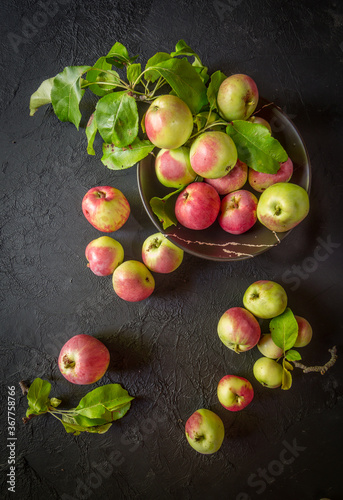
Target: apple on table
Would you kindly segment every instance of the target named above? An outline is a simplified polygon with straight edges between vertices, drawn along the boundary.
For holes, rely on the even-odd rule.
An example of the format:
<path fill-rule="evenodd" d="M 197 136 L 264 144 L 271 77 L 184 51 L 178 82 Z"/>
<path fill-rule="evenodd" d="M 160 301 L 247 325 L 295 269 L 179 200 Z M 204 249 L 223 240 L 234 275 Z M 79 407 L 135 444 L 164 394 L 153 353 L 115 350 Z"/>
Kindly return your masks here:
<path fill-rule="evenodd" d="M 219 320 L 217 327 L 218 336 L 225 346 L 237 353 L 245 352 L 253 348 L 259 341 L 261 334 L 261 330 L 258 320 L 247 310 L 240 307 L 232 307 L 223 314 Z"/>
<path fill-rule="evenodd" d="M 188 419 L 185 425 L 185 432 L 187 441 L 193 449 L 202 454 L 211 454 L 217 452 L 220 448 L 224 439 L 225 433 L 224 425 L 221 419 L 217 414 L 210 410 L 202 408 L 194 412 Z"/>
<path fill-rule="evenodd" d="M 155 288 L 155 281 L 151 273 L 148 269 L 142 262 L 134 260 L 127 260 L 118 266 L 113 273 L 112 280 L 113 288 L 116 294 L 123 300 L 131 302 L 138 302 L 147 298 L 152 294 Z"/>
<path fill-rule="evenodd" d="M 282 366 L 275 360 L 270 358 L 264 357 L 260 357 L 254 364 L 253 369 L 253 373 L 257 381 L 261 383 L 264 387 L 271 388 L 276 388 L 280 387 L 282 383 L 282 379 L 283 371 Z"/>
<path fill-rule="evenodd" d="M 262 335 L 257 345 L 258 350 L 260 351 L 263 356 L 273 359 L 278 359 L 279 357 L 280 359 L 283 354 L 283 349 L 277 346 L 274 342 L 270 333 L 267 333 Z"/>
<path fill-rule="evenodd" d="M 114 239 L 108 236 L 102 236 L 91 241 L 87 246 L 85 250 L 85 256 L 89 263 L 87 265 L 94 274 L 98 276 L 106 276 L 111 275 L 116 268 L 124 261 L 124 251 L 122 245 Z"/>
<path fill-rule="evenodd" d="M 235 375 L 225 375 L 219 382 L 217 388 L 217 393 L 218 399 L 222 406 L 228 410 L 236 412 L 242 410 L 251 403 L 254 397 L 254 393 L 252 385 L 246 378 Z"/>
<path fill-rule="evenodd" d="M 123 226 L 127 220 L 130 214 L 130 205 L 123 193 L 116 188 L 109 186 L 98 186 L 90 189 L 84 196 L 82 202 L 82 211 L 87 220 L 91 224 L 97 229 L 103 232 L 114 232 Z"/>
<path fill-rule="evenodd" d="M 264 319 L 271 319 L 281 314 L 285 311 L 287 304 L 287 295 L 283 287 L 279 284 L 273 281 L 267 280 L 260 280 L 251 284 L 244 293 L 243 300 L 244 307 L 256 317 Z"/>

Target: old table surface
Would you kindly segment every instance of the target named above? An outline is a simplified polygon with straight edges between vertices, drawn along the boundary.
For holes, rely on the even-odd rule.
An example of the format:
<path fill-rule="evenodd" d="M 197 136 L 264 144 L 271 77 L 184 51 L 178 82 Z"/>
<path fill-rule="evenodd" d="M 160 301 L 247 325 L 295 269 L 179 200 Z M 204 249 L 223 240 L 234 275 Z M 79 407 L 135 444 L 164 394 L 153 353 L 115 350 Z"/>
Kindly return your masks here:
<path fill-rule="evenodd" d="M 1 281 L 1 498 L 40 499 L 175 499 L 266 499 L 337 500 L 342 498 L 342 372 L 341 365 L 342 295 L 342 162 L 343 15 L 342 2 L 225 0 L 221 1 L 145 0 L 137 1 L 3 0 L 1 22 Z M 59 122 L 49 107 L 29 118 L 28 101 L 41 82 L 70 65 L 91 64 L 120 40 L 142 63 L 158 51 L 171 52 L 181 38 L 198 52 L 211 73 L 220 68 L 225 74 L 246 73 L 256 79 L 261 95 L 276 103 L 290 116 L 305 140 L 312 163 L 311 211 L 308 217 L 277 247 L 249 261 L 217 263 L 186 255 L 181 268 L 169 275 L 156 275 L 156 290 L 150 298 L 139 303 L 124 302 L 114 294 L 110 277 L 98 278 L 86 268 L 85 245 L 100 234 L 81 215 L 81 198 L 90 187 L 107 184 L 119 188 L 128 198 L 132 212 L 126 225 L 115 234 L 125 249 L 126 258 L 140 259 L 141 244 L 155 229 L 141 203 L 137 188 L 136 167 L 118 172 L 108 170 L 101 162 L 101 143 L 96 143 L 97 155 L 87 156 L 84 123 L 78 132 L 73 125 Z M 285 286 L 292 311 L 312 322 L 315 338 L 302 352 L 305 364 L 324 364 L 329 358 L 328 349 L 337 344 L 339 360 L 324 376 L 295 369 L 292 390 L 266 390 L 254 379 L 251 366 L 260 353 L 255 349 L 239 356 L 222 345 L 216 333 L 217 319 L 227 308 L 242 304 L 242 295 L 249 284 L 258 279 L 274 280 Z M 136 397 L 128 414 L 105 434 L 72 436 L 50 415 L 22 424 L 27 405 L 17 382 L 38 377 L 51 381 L 53 394 L 69 408 L 86 393 L 87 387 L 70 385 L 59 372 L 56 361 L 60 348 L 69 338 L 83 332 L 100 338 L 111 351 L 110 370 L 97 385 L 118 382 Z M 197 454 L 185 441 L 184 425 L 190 414 L 202 407 L 214 410 L 223 420 L 227 434 L 219 453 L 207 456 Z M 253 403 L 241 413 L 227 412 L 218 402 L 215 389 L 220 378 L 229 372 L 250 378 L 256 394 Z M 10 476 L 7 418 L 8 386 L 15 386 L 16 429 L 15 434 L 15 494 L 8 491 Z"/>

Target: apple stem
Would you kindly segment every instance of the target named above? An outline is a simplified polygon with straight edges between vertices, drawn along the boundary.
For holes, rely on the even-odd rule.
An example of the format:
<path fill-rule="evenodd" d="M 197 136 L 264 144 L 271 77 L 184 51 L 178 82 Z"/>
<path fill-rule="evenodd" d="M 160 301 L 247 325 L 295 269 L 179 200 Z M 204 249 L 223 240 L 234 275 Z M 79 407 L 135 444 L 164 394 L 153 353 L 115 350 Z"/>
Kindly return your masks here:
<path fill-rule="evenodd" d="M 320 372 L 322 375 L 325 374 L 328 369 L 334 365 L 338 357 L 337 353 L 337 349 L 335 345 L 334 347 L 328 350 L 328 351 L 331 355 L 330 359 L 327 363 L 322 366 L 311 366 L 309 367 L 300 363 L 296 361 L 292 361 L 295 367 L 301 368 L 302 369 L 304 373 L 313 372 Z"/>
<path fill-rule="evenodd" d="M 66 353 L 63 357 L 63 363 L 65 368 L 73 368 L 75 365 L 75 361 L 69 358 L 67 354 Z"/>

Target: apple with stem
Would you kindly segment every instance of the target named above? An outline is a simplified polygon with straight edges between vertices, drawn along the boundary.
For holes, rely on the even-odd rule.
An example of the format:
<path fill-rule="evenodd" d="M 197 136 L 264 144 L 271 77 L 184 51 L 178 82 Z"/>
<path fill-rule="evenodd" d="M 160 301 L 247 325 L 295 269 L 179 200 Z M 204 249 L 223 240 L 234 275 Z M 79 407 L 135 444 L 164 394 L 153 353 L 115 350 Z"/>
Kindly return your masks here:
<path fill-rule="evenodd" d="M 274 342 L 270 333 L 267 333 L 262 335 L 257 345 L 258 350 L 260 351 L 262 355 L 268 358 L 275 359 L 276 359 L 280 358 L 283 354 L 283 349 L 277 346 Z"/>
<path fill-rule="evenodd" d="M 274 174 L 270 174 L 259 172 L 249 168 L 248 179 L 250 186 L 254 189 L 259 192 L 263 192 L 268 187 L 279 182 L 288 182 L 291 178 L 293 174 L 293 162 L 289 157 L 286 161 L 281 163 L 278 171 Z"/>
<path fill-rule="evenodd" d="M 205 183 L 206 182 L 214 187 L 217 191 L 219 195 L 225 195 L 231 192 L 236 191 L 242 188 L 245 184 L 247 180 L 248 176 L 248 168 L 246 164 L 238 159 L 235 166 L 227 174 L 222 177 L 214 179 L 205 179 Z"/>
<path fill-rule="evenodd" d="M 234 375 L 225 375 L 219 382 L 217 388 L 217 394 L 219 401 L 225 409 L 232 411 L 240 411 L 250 404 L 254 397 L 254 393 L 252 385 L 246 378 Z"/>
<path fill-rule="evenodd" d="M 298 334 L 294 347 L 303 347 L 309 344 L 312 338 L 313 332 L 312 328 L 310 324 L 305 318 L 296 315 L 294 316 L 297 322 L 298 326 Z"/>
<path fill-rule="evenodd" d="M 259 199 L 257 210 L 257 216 L 260 222 L 266 227 L 272 231 L 279 232 L 285 232 L 297 226 L 307 215 L 309 211 L 309 197 L 307 191 L 302 187 L 296 184 L 288 182 L 279 182 L 266 188 L 262 193 Z"/>
<path fill-rule="evenodd" d="M 243 298 L 243 303 L 245 308 L 258 318 L 269 319 L 273 318 L 281 314 L 285 311 L 287 304 L 287 295 L 283 287 L 278 283 L 268 280 L 259 280 L 250 285 L 245 292 Z"/>
<path fill-rule="evenodd" d="M 234 74 L 225 79 L 220 85 L 217 96 L 217 102 L 220 114 L 228 121 L 237 120 L 245 120 L 249 118 L 255 110 L 259 99 L 259 94 L 257 86 L 254 80 L 246 74 Z"/>
<path fill-rule="evenodd" d="M 98 186 L 90 189 L 84 196 L 82 202 L 82 210 L 84 215 L 90 224 L 97 229 L 103 232 L 114 232 L 123 226 L 129 217 L 130 211 L 130 205 L 123 193 L 119 190 L 110 186 Z"/>
<path fill-rule="evenodd" d="M 195 180 L 197 174 L 192 170 L 189 157 L 190 149 L 184 146 L 176 149 L 161 149 L 156 157 L 155 164 L 155 172 L 158 179 L 161 184 L 167 187 L 178 188 L 185 186 Z"/>
<path fill-rule="evenodd" d="M 168 94 L 159 96 L 152 102 L 145 115 L 145 128 L 147 136 L 152 143 L 159 148 L 164 149 L 176 149 L 185 144 L 191 135 L 193 128 L 193 116 L 187 104 L 178 97 L 173 95 Z"/>
<path fill-rule="evenodd" d="M 142 259 L 147 268 L 154 272 L 161 273 L 170 273 L 176 270 L 181 264 L 183 260 L 184 251 L 172 242 L 164 235 L 160 232 L 151 235 L 143 242 L 142 249 Z"/>
<path fill-rule="evenodd" d="M 239 307 L 234 307 L 227 310 L 220 318 L 217 327 L 217 331 L 220 339 L 224 344 L 227 347 L 238 353 L 247 351 L 253 348 L 259 341 L 261 334 L 261 328 L 256 318 L 250 312 L 243 308 Z"/>
<path fill-rule="evenodd" d="M 282 379 L 283 371 L 282 367 L 276 360 L 265 357 L 260 357 L 254 364 L 253 369 L 253 373 L 257 381 L 261 383 L 265 387 L 272 388 L 276 388 L 280 387 L 282 383 Z"/>
<path fill-rule="evenodd" d="M 175 205 L 175 214 L 176 218 L 180 224 L 190 229 L 199 230 L 205 229 L 211 226 L 216 221 L 220 208 L 220 198 L 215 188 L 204 182 L 193 182 L 186 187 L 178 196 Z"/>
<path fill-rule="evenodd" d="M 134 260 L 128 260 L 119 265 L 115 270 L 113 274 L 112 281 L 114 290 L 119 297 L 125 301 L 134 302 L 142 301 L 147 298 L 153 293 L 155 286 L 154 278 L 148 269 L 142 262 Z"/>
<path fill-rule="evenodd" d="M 221 207 L 218 219 L 218 221 L 222 229 L 228 233 L 238 235 L 246 232 L 253 227 L 257 220 L 256 212 L 257 208 L 258 200 L 254 194 L 246 190 L 240 190 L 227 194 L 221 201 Z"/>
<path fill-rule="evenodd" d="M 91 241 L 87 246 L 85 250 L 85 256 L 89 263 L 87 265 L 94 274 L 98 276 L 106 276 L 111 275 L 116 268 L 124 261 L 124 251 L 122 246 L 119 242 L 108 236 L 102 236 Z"/>
<path fill-rule="evenodd" d="M 110 355 L 106 346 L 99 340 L 89 335 L 81 334 L 73 337 L 65 343 L 61 349 L 58 359 L 58 366 L 61 373 L 69 382 L 80 385 L 85 385 L 97 382 L 105 373 L 108 367 L 110 359 Z"/>
<path fill-rule="evenodd" d="M 200 176 L 204 178 L 219 178 L 225 175 L 236 165 L 237 159 L 237 150 L 234 142 L 229 135 L 221 131 L 211 131 L 209 132 L 204 132 L 197 137 L 193 142 L 190 148 L 190 161 L 192 169 Z"/>
<path fill-rule="evenodd" d="M 212 454 L 218 451 L 222 444 L 225 434 L 224 424 L 219 416 L 211 410 L 205 409 L 199 409 L 192 414 L 188 419 L 185 425 L 185 433 L 187 441 L 193 449 L 202 454 Z"/>

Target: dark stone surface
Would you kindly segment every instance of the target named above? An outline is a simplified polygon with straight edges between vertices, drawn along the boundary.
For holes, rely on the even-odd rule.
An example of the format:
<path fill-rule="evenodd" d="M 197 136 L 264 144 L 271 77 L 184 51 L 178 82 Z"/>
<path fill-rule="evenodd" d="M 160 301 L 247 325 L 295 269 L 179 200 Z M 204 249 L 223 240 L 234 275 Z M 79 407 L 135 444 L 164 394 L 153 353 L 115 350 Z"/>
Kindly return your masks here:
<path fill-rule="evenodd" d="M 338 500 L 343 498 L 342 477 L 342 239 L 342 165 L 343 11 L 341 2 L 224 0 L 195 2 L 156 0 L 138 2 L 2 0 L 1 27 L 1 165 L 0 176 L 1 204 L 1 498 L 36 499 L 219 499 L 241 500 L 254 499 Z M 143 62 L 157 51 L 171 51 L 181 37 L 200 54 L 210 72 L 247 73 L 257 82 L 261 95 L 279 104 L 299 128 L 308 148 L 312 164 L 311 213 L 277 248 L 249 261 L 226 263 L 210 262 L 186 255 L 182 266 L 170 276 L 156 275 L 156 291 L 146 302 L 127 304 L 114 295 L 110 278 L 97 278 L 87 268 L 83 250 L 89 241 L 100 235 L 81 215 L 81 198 L 90 187 L 107 183 L 124 191 L 133 211 L 127 223 L 116 235 L 124 246 L 126 258 L 139 259 L 142 241 L 155 230 L 144 210 L 137 191 L 136 168 L 114 173 L 101 164 L 99 145 L 96 156 L 87 156 L 85 130 L 58 121 L 49 107 L 29 117 L 29 98 L 43 80 L 55 75 L 68 65 L 91 64 L 118 40 Z M 239 356 L 225 348 L 216 335 L 216 324 L 221 314 L 230 307 L 242 304 L 242 295 L 249 284 L 258 279 L 272 279 L 284 285 L 293 311 L 312 322 L 315 338 L 302 352 L 305 364 L 323 364 L 329 357 L 328 348 L 338 345 L 339 361 L 325 376 L 295 370 L 292 390 L 266 390 L 253 379 L 252 364 L 259 354 L 255 349 Z M 62 399 L 67 408 L 86 394 L 86 387 L 70 385 L 61 375 L 55 362 L 62 344 L 78 333 L 88 333 L 104 341 L 111 353 L 110 369 L 98 385 L 118 381 L 136 398 L 129 413 L 104 435 L 70 436 L 50 415 L 21 424 L 27 405 L 17 383 L 22 379 L 31 382 L 37 375 L 52 382 L 53 395 Z M 220 451 L 212 456 L 201 456 L 190 448 L 184 437 L 184 424 L 192 412 L 201 407 L 211 408 L 221 416 L 227 435 Z M 216 398 L 216 384 L 227 372 L 249 377 L 255 389 L 255 400 L 245 411 L 234 414 L 223 409 Z M 16 493 L 8 493 L 7 386 L 16 387 Z M 41 24 L 31 32 L 29 23 Z"/>

